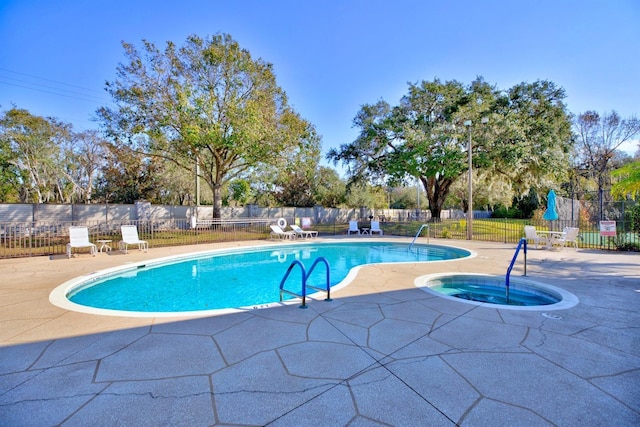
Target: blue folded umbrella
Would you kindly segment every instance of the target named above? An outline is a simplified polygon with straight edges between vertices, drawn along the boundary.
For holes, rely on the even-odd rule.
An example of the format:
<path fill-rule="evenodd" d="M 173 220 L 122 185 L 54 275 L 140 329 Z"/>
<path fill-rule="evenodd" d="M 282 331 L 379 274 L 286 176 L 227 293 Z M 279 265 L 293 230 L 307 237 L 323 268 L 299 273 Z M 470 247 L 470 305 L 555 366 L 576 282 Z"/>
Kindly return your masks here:
<path fill-rule="evenodd" d="M 543 216 L 543 219 L 550 221 L 558 220 L 559 217 L 556 206 L 556 195 L 554 190 L 550 190 L 548 194 L 547 208 Z"/>

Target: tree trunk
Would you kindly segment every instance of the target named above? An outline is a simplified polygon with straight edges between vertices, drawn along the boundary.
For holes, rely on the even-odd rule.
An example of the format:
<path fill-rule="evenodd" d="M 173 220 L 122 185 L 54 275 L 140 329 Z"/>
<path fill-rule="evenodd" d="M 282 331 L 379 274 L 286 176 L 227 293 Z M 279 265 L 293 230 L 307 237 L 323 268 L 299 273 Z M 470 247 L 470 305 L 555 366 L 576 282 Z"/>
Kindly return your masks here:
<path fill-rule="evenodd" d="M 450 179 L 437 179 L 433 177 L 419 177 L 426 191 L 429 203 L 429 209 L 431 213 L 432 220 L 440 220 L 444 203 L 449 193 L 450 186 L 454 182 Z"/>
<path fill-rule="evenodd" d="M 222 185 L 217 183 L 212 186 L 213 194 L 213 219 L 220 219 L 221 217 L 222 199 L 221 195 Z"/>

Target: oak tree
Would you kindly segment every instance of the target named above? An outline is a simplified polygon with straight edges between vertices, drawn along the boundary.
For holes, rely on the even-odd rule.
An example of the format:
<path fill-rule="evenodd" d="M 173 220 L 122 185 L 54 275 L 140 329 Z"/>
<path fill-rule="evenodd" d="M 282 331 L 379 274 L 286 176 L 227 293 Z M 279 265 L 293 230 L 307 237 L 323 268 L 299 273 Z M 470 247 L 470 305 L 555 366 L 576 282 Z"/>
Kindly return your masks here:
<path fill-rule="evenodd" d="M 442 82 L 437 79 L 409 85 L 408 92 L 394 108 L 382 100 L 374 104 L 364 105 L 354 119 L 354 126 L 360 128 L 360 133 L 356 140 L 329 152 L 328 158 L 345 164 L 351 181 L 368 180 L 386 180 L 392 184 L 418 178 L 426 191 L 432 218 L 438 218 L 453 184 L 468 175 L 468 134 L 473 133 L 472 155 L 474 172 L 482 171 L 493 180 L 501 180 L 523 193 L 533 186 L 539 186 L 560 175 L 567 162 L 571 139 L 569 116 L 563 103 L 564 91 L 550 82 L 523 83 L 503 92 L 479 78 L 467 86 L 455 81 Z M 486 126 L 481 125 L 483 117 L 489 119 Z"/>
<path fill-rule="evenodd" d="M 286 94 L 277 84 L 272 64 L 259 59 L 255 59 L 227 34 L 203 38 L 192 34 L 180 48 L 170 41 L 162 51 L 149 41 L 143 41 L 142 51 L 128 43 L 123 43 L 127 62 L 117 66 L 117 80 L 107 83 L 106 88 L 116 106 L 99 108 L 98 114 L 108 135 L 118 143 L 125 143 L 139 152 L 168 159 L 186 170 L 197 171 L 213 192 L 213 216 L 219 219 L 222 202 L 221 188 L 227 183 L 251 169 L 265 165 L 285 165 L 290 156 L 306 145 L 320 144 L 312 125 L 302 118 L 289 106 Z"/>

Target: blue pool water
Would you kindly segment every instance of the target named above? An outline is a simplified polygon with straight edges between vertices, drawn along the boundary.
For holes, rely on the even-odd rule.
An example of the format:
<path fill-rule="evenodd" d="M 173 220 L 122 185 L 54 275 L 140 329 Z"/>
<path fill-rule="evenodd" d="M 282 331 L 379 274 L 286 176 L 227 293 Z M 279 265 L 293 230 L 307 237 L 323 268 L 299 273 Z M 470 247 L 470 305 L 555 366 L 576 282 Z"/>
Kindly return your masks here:
<path fill-rule="evenodd" d="M 308 270 L 316 258 L 322 256 L 328 260 L 330 267 L 331 286 L 341 283 L 353 267 L 366 264 L 447 260 L 469 257 L 470 252 L 463 249 L 432 245 L 416 245 L 410 250 L 407 244 L 377 242 L 353 243 L 319 243 L 257 248 L 213 253 L 191 259 L 149 267 L 138 268 L 114 275 L 96 279 L 78 286 L 68 293 L 67 298 L 76 304 L 105 309 L 142 312 L 180 312 L 258 306 L 279 301 L 279 284 L 292 261 L 299 260 Z M 307 282 L 311 285 L 324 288 L 326 283 L 326 266 L 318 264 Z M 294 268 L 288 278 L 286 288 L 301 293 L 301 268 Z"/>
<path fill-rule="evenodd" d="M 502 305 L 525 306 L 537 306 L 554 304 L 558 302 L 558 298 L 542 293 L 536 293 L 525 290 L 515 289 L 510 289 L 509 296 L 507 297 L 504 286 L 499 286 L 495 283 L 488 282 L 482 285 L 467 283 L 462 281 L 458 281 L 438 286 L 432 287 L 433 290 L 457 298 L 472 301 Z"/>
<path fill-rule="evenodd" d="M 447 297 L 452 297 L 467 302 L 493 304 L 500 306 L 521 307 L 535 307 L 556 306 L 563 301 L 567 305 L 577 303 L 577 299 L 572 295 L 560 289 L 523 279 L 511 278 L 508 296 L 506 290 L 506 280 L 504 276 L 490 276 L 478 274 L 454 273 L 440 273 L 416 278 L 416 286 L 426 291 L 440 294 Z"/>

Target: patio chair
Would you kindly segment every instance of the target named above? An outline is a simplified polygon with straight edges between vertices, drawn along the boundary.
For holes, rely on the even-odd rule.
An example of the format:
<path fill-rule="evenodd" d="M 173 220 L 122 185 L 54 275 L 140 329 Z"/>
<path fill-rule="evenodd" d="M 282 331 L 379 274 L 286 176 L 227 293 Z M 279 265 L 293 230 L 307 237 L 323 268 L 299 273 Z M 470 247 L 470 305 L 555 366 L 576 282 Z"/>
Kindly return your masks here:
<path fill-rule="evenodd" d="M 544 237 L 540 236 L 539 237 L 534 226 L 524 226 L 525 236 L 525 237 L 529 243 L 530 240 L 535 243 L 535 247 L 538 248 L 539 244 L 546 244 L 548 240 Z"/>
<path fill-rule="evenodd" d="M 72 248 L 85 248 L 89 247 L 92 255 L 95 256 L 97 252 L 96 245 L 90 242 L 89 239 L 88 228 L 79 226 L 69 226 L 69 232 L 70 242 L 66 245 L 66 249 L 67 257 L 71 259 Z"/>
<path fill-rule="evenodd" d="M 358 226 L 358 221 L 356 220 L 353 220 L 349 221 L 349 228 L 347 232 L 349 236 L 352 233 L 358 233 L 356 234 L 360 235 L 360 230 Z"/>
<path fill-rule="evenodd" d="M 371 223 L 370 234 L 373 235 L 373 233 L 379 233 L 381 237 L 383 235 L 383 231 L 380 227 L 380 221 L 376 221 L 372 220 Z"/>
<path fill-rule="evenodd" d="M 298 225 L 292 224 L 290 226 L 295 233 L 296 233 L 298 237 L 309 238 L 314 238 L 318 236 L 318 231 L 312 230 L 305 230 L 299 227 Z"/>
<path fill-rule="evenodd" d="M 569 227 L 563 228 L 564 236 L 556 239 L 554 239 L 553 243 L 563 247 L 566 247 L 568 243 L 572 243 L 577 251 L 578 246 L 577 244 L 577 240 L 579 237 L 579 228 Z"/>
<path fill-rule="evenodd" d="M 128 245 L 138 245 L 138 250 L 144 250 L 146 253 L 148 249 L 148 242 L 143 240 L 139 240 L 137 228 L 135 225 L 122 225 L 121 228 L 122 239 L 119 243 L 119 249 L 125 253 L 128 253 Z"/>
<path fill-rule="evenodd" d="M 272 230 L 270 234 L 270 238 L 276 238 L 276 237 L 283 240 L 287 239 L 291 239 L 292 240 L 296 238 L 296 232 L 294 231 L 285 231 L 277 225 L 270 225 L 271 230 Z"/>

